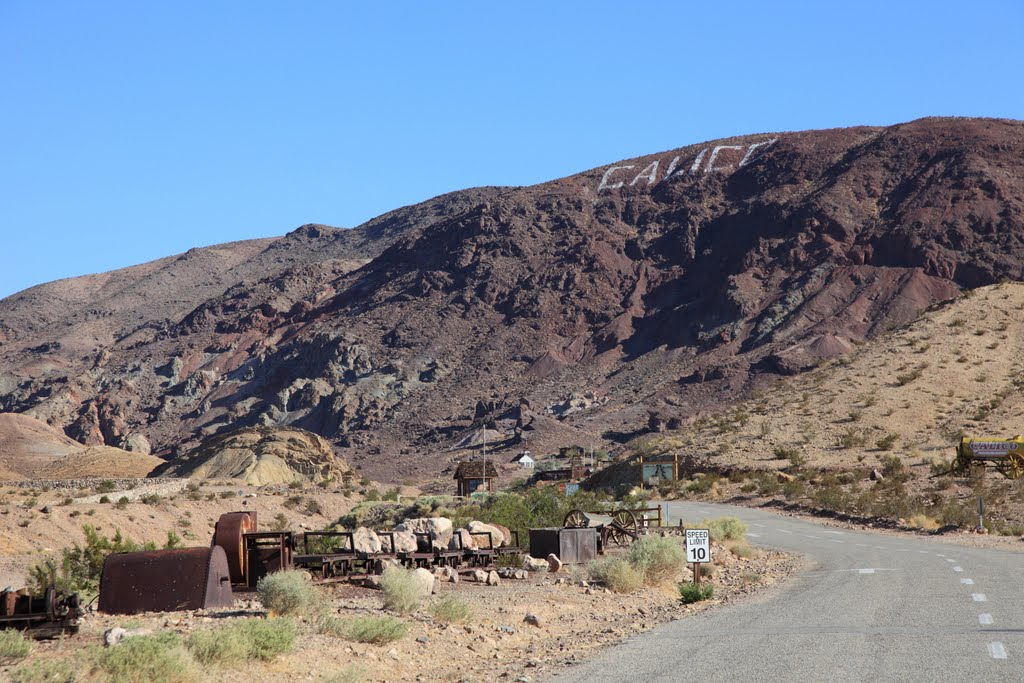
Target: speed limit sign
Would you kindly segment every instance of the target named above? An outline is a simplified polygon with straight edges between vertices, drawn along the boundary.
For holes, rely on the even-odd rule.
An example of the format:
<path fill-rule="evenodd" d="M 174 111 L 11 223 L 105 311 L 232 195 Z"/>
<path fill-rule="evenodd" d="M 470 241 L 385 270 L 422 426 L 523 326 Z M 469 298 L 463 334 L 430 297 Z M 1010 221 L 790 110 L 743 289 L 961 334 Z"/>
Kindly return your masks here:
<path fill-rule="evenodd" d="M 710 544 L 710 535 L 708 529 L 687 529 L 685 533 L 686 551 L 687 563 L 707 563 L 711 561 Z"/>

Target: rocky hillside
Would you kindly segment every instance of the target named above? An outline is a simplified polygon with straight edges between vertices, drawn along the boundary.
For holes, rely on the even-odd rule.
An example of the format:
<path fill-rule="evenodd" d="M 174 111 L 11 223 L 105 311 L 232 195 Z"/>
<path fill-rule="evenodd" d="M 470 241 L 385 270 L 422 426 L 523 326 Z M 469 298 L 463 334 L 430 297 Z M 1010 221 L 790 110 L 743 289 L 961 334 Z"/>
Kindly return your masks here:
<path fill-rule="evenodd" d="M 199 447 L 158 468 L 152 475 L 224 480 L 236 479 L 250 485 L 290 484 L 296 481 L 320 482 L 327 480 L 340 481 L 352 473 L 351 468 L 335 456 L 331 444 L 321 436 L 294 428 L 259 427 L 243 429 L 207 439 Z"/>
<path fill-rule="evenodd" d="M 593 446 L 677 424 L 715 405 L 734 400 L 774 377 L 803 371 L 917 317 L 927 306 L 972 288 L 1022 276 L 1024 224 L 1024 123 L 1004 120 L 926 119 L 896 126 L 750 135 L 705 143 L 626 161 L 533 187 L 469 189 L 396 211 L 351 231 L 307 226 L 282 238 L 205 249 L 122 271 L 44 285 L 0 301 L 0 409 L 31 414 L 87 444 L 136 445 L 170 457 L 187 451 L 203 438 L 251 426 L 291 425 L 322 435 L 369 475 L 398 481 L 433 478 L 482 434 L 498 433 L 489 447 L 518 448 L 525 438 L 535 452 L 572 442 Z"/>

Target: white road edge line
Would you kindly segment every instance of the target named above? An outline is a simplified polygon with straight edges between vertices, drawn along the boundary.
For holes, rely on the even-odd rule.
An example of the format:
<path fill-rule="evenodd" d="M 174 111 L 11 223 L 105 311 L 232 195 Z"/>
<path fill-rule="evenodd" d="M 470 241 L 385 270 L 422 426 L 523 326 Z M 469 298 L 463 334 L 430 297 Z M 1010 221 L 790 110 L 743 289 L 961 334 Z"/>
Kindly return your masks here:
<path fill-rule="evenodd" d="M 792 535 L 793 533 L 794 532 L 790 531 L 784 529 L 778 528 L 780 529 L 776 529 L 776 531 Z"/>
<path fill-rule="evenodd" d="M 987 601 L 986 595 L 982 593 L 973 593 L 972 596 L 973 601 L 978 602 L 983 602 Z"/>
<path fill-rule="evenodd" d="M 1004 647 L 1001 642 L 993 642 L 988 644 L 988 650 L 991 657 L 995 659 L 1006 659 L 1007 655 Z"/>
<path fill-rule="evenodd" d="M 981 625 L 989 625 L 993 624 L 993 619 L 991 614 L 987 613 L 981 613 L 978 618 Z"/>

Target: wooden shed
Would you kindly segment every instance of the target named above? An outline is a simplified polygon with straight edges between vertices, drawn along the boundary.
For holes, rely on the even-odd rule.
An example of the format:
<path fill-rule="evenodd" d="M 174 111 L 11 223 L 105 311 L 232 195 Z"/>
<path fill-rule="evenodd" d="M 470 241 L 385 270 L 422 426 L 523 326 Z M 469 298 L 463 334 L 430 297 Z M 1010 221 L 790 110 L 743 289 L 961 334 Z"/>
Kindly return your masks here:
<path fill-rule="evenodd" d="M 468 496 L 477 491 L 494 492 L 494 481 L 498 475 L 497 470 L 492 461 L 463 461 L 457 467 L 454 478 L 457 482 L 457 495 Z"/>

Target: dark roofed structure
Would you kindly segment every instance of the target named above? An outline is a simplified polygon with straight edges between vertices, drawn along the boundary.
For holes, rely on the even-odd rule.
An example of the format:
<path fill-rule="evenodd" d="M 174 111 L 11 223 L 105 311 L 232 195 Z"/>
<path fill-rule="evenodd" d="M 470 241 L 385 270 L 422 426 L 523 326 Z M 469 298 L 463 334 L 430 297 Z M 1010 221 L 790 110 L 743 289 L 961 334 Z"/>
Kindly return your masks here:
<path fill-rule="evenodd" d="M 453 478 L 457 480 L 457 495 L 467 496 L 479 490 L 494 492 L 494 480 L 498 475 L 497 469 L 491 460 L 460 461 Z"/>

